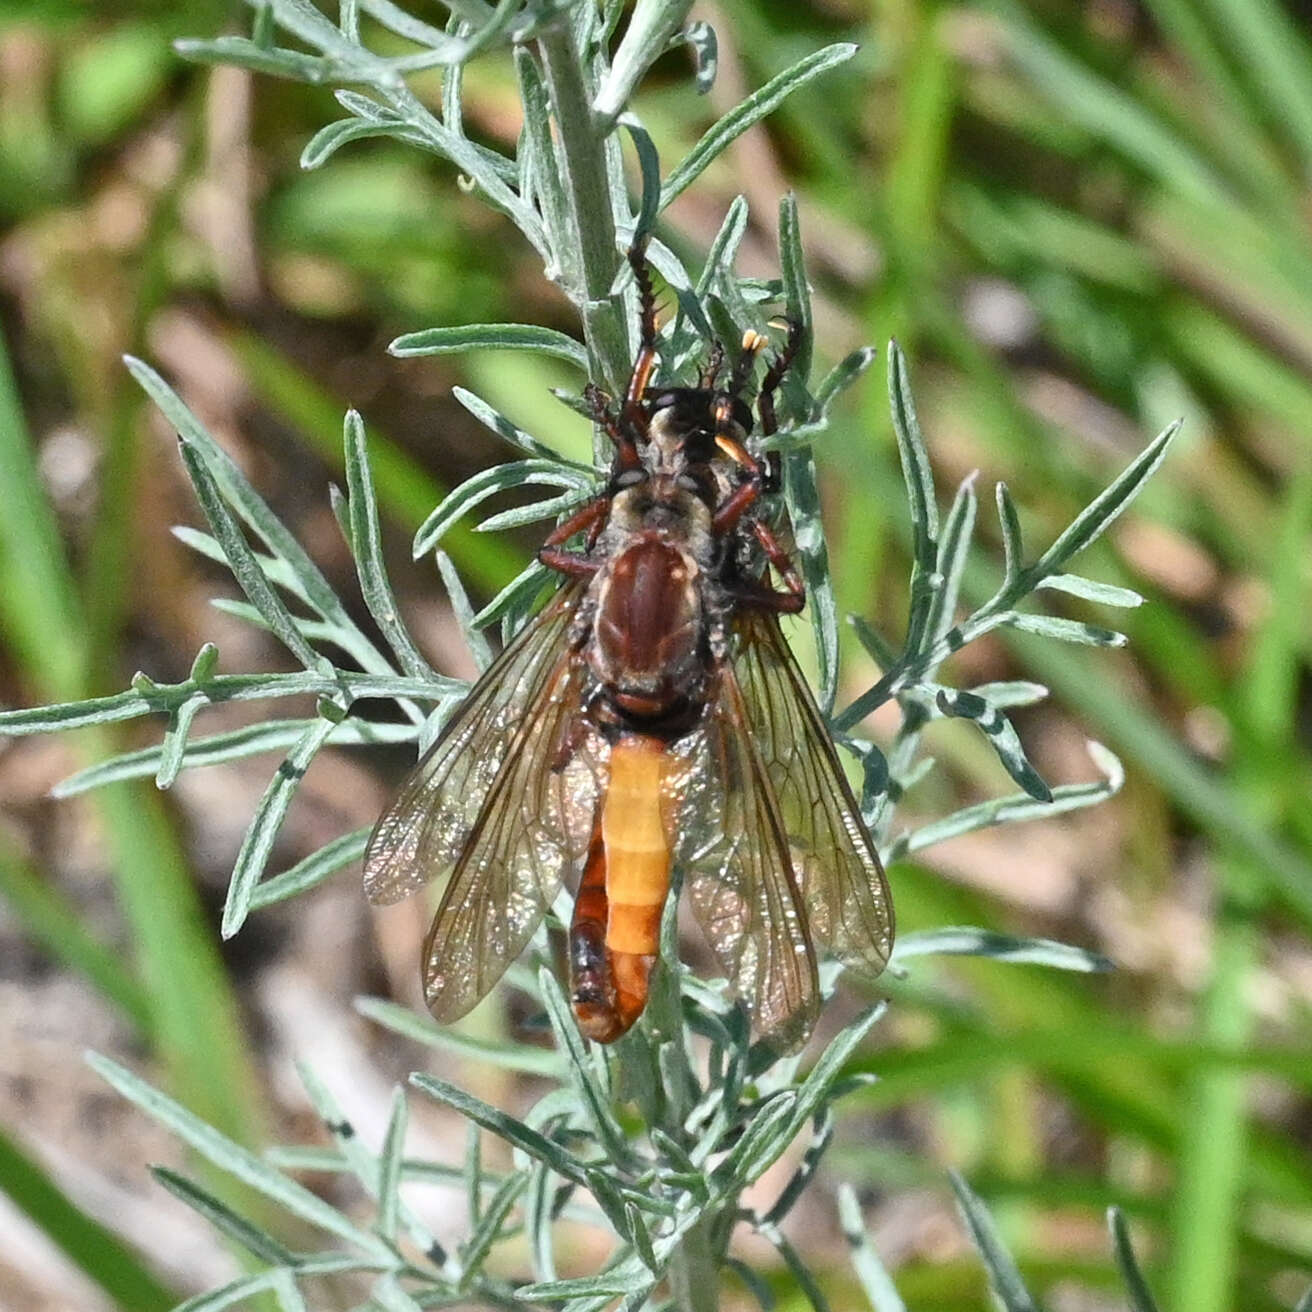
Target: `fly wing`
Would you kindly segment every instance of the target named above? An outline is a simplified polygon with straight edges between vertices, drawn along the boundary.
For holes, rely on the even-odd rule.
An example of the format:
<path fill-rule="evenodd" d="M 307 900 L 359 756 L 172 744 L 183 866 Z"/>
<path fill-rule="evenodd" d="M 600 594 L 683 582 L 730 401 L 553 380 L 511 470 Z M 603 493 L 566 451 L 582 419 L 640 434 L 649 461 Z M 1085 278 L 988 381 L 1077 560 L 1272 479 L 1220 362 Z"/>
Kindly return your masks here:
<path fill-rule="evenodd" d="M 734 664 L 742 689 L 751 731 L 769 777 L 814 937 L 848 966 L 877 975 L 887 964 L 893 941 L 893 907 L 882 866 L 817 705 L 773 614 L 746 612 L 737 619 L 738 649 Z"/>
<path fill-rule="evenodd" d="M 572 751 L 571 737 L 587 672 L 569 650 L 568 635 L 580 590 L 562 591 L 487 671 L 375 829 L 365 854 L 365 887 L 372 902 L 393 902 L 432 878 L 449 877 L 425 944 L 423 970 L 426 1000 L 435 1018 L 445 1022 L 462 1016 L 487 993 L 525 946 L 558 892 L 566 871 L 586 850 L 596 799 L 604 780 L 605 761 L 595 752 Z"/>
<path fill-rule="evenodd" d="M 527 730 L 528 710 L 542 700 L 568 654 L 568 631 L 581 594 L 576 587 L 560 591 L 537 617 L 528 623 L 477 682 L 377 823 L 367 845 L 364 860 L 364 889 L 369 902 L 383 906 L 399 901 L 426 883 L 451 871 L 474 828 L 498 772 Z"/>
<path fill-rule="evenodd" d="M 819 1011 L 819 990 L 805 904 L 796 879 L 774 790 L 758 745 L 753 740 L 743 693 L 731 668 L 720 671 L 718 699 L 704 727 L 677 748 L 688 757 L 678 826 L 677 853 L 692 907 L 719 962 L 763 1038 L 784 1052 L 798 1047 L 809 1037 Z"/>

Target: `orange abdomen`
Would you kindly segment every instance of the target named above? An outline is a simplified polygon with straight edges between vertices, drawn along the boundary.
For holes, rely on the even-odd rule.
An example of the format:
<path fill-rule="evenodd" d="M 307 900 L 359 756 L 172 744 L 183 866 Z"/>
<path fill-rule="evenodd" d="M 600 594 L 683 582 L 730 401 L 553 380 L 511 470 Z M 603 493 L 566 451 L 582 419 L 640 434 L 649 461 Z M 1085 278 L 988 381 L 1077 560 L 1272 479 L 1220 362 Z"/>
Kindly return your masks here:
<path fill-rule="evenodd" d="M 612 747 L 609 781 L 576 898 L 570 936 L 573 1007 L 582 1032 L 597 1041 L 609 1044 L 628 1030 L 646 1007 L 650 971 L 659 949 L 660 918 L 669 891 L 671 855 L 662 817 L 662 779 L 666 748 L 658 740 L 626 734 Z"/>
<path fill-rule="evenodd" d="M 654 956 L 658 951 L 660 918 L 669 889 L 671 854 L 661 814 L 661 786 L 665 749 L 658 740 L 626 735 L 616 743 L 611 753 L 609 786 L 603 803 L 601 827 L 606 867 L 606 892 L 609 908 L 605 945 L 614 952 Z"/>

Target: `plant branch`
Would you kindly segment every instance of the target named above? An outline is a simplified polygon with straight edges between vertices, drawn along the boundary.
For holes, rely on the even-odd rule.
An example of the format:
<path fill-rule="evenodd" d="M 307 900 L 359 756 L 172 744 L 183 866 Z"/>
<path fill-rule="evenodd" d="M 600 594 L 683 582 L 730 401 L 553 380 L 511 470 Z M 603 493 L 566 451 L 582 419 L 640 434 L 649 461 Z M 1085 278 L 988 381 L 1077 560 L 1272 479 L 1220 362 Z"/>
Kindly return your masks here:
<path fill-rule="evenodd" d="M 604 135 L 593 113 L 582 61 L 571 25 L 561 18 L 543 30 L 537 40 L 553 115 L 558 127 L 557 147 L 577 244 L 577 285 L 569 289 L 580 306 L 594 377 L 601 378 L 612 393 L 618 393 L 628 372 L 630 355 L 621 299 L 611 292 L 619 266 L 614 205 L 604 153 Z"/>

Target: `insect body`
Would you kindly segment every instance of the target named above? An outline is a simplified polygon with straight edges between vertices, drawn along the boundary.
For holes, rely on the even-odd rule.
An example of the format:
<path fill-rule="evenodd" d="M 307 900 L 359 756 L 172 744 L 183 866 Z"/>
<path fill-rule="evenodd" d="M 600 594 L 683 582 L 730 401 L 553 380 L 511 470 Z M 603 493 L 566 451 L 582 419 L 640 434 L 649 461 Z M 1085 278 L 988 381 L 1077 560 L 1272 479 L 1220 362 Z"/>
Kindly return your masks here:
<path fill-rule="evenodd" d="M 627 1031 L 644 1009 L 672 874 L 677 869 L 714 953 L 764 1036 L 785 1049 L 806 1040 L 817 1015 L 816 945 L 871 973 L 883 968 L 891 947 L 892 913 L 882 870 L 820 715 L 779 629 L 778 616 L 802 608 L 803 585 L 757 510 L 771 471 L 748 451 L 753 417 L 740 396 L 764 340 L 752 333 L 725 388 L 717 388 L 718 351 L 696 388 L 650 389 L 656 354 L 656 316 L 644 261 L 631 256 L 643 294 L 642 349 L 618 412 L 593 389 L 593 410 L 616 444 L 612 478 L 603 493 L 551 533 L 539 557 L 566 582 L 485 673 L 376 827 L 365 854 L 365 887 L 370 900 L 389 903 L 443 874 L 449 879 L 425 946 L 424 983 L 429 1008 L 439 1020 L 453 1020 L 479 1001 L 523 948 L 569 875 L 578 877 L 569 943 L 573 1007 L 582 1033 L 608 1043 Z M 764 433 L 774 432 L 774 398 L 797 342 L 792 332 L 789 347 L 769 366 L 756 404 Z M 762 573 L 768 561 L 785 584 L 778 592 Z"/>

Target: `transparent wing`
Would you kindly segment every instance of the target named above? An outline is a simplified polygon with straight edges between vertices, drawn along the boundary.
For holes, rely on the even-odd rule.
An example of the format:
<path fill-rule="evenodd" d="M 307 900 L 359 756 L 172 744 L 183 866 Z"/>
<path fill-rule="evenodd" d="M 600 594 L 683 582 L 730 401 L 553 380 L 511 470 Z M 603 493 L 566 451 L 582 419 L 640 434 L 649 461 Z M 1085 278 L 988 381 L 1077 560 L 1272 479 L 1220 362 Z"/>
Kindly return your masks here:
<path fill-rule="evenodd" d="M 486 994 L 525 947 L 559 891 L 566 871 L 583 860 L 591 834 L 596 801 L 606 781 L 605 745 L 597 734 L 588 736 L 588 751 L 571 743 L 584 676 L 582 663 L 570 659 L 549 682 L 540 701 L 528 709 L 523 732 L 499 770 L 450 879 L 425 943 L 423 971 L 426 1001 L 435 1018 L 448 1022 L 464 1014 Z M 567 751 L 568 765 L 560 764 Z"/>
<path fill-rule="evenodd" d="M 676 851 L 691 905 L 718 960 L 763 1038 L 784 1051 L 796 1048 L 809 1037 L 818 1014 L 819 990 L 807 914 L 796 879 L 774 792 L 757 744 L 753 741 L 742 691 L 731 668 L 721 670 L 718 700 L 704 728 L 676 745 L 675 751 L 687 758 Z"/>
<path fill-rule="evenodd" d="M 893 941 L 893 907 L 882 866 L 820 712 L 773 613 L 745 612 L 737 619 L 738 651 L 733 664 L 741 685 L 750 730 L 770 780 L 814 938 L 847 965 L 875 975 L 887 964 Z"/>
<path fill-rule="evenodd" d="M 578 602 L 578 589 L 567 589 L 520 635 L 486 673 L 376 828 L 365 856 L 366 890 L 373 901 L 392 901 L 432 878 L 450 876 L 424 948 L 423 975 L 428 1007 L 440 1021 L 454 1020 L 477 1004 L 521 952 L 560 889 L 566 870 L 585 853 L 606 765 L 603 745 L 593 735 L 583 749 L 572 741 L 587 670 L 568 650 L 569 624 Z"/>
<path fill-rule="evenodd" d="M 473 830 L 494 781 L 508 755 L 527 731 L 527 711 L 541 700 L 566 658 L 569 626 L 581 595 L 578 588 L 565 588 L 520 632 L 486 671 L 445 726 L 437 742 L 425 754 L 374 828 L 364 856 L 364 888 L 368 900 L 381 906 L 399 901 L 426 883 L 450 872 Z"/>

